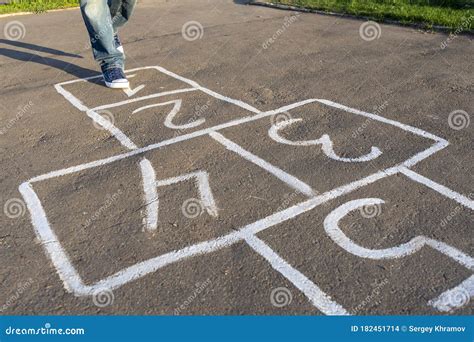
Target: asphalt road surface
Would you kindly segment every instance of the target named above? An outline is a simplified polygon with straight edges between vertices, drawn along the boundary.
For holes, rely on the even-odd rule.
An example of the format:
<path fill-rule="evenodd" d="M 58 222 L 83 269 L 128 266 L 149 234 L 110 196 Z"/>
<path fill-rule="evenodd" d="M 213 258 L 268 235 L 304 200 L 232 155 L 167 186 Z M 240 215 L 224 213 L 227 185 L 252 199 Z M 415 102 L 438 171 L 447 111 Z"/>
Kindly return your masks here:
<path fill-rule="evenodd" d="M 121 33 L 132 88 L 126 91 L 107 89 L 101 84 L 78 9 L 41 14 L 0 18 L 1 132 L 0 309 L 4 314 L 329 314 L 472 314 L 474 289 L 473 231 L 473 97 L 472 36 L 422 32 L 415 29 L 333 16 L 299 13 L 245 5 L 242 1 L 214 0 L 148 1 L 141 1 L 131 22 Z"/>

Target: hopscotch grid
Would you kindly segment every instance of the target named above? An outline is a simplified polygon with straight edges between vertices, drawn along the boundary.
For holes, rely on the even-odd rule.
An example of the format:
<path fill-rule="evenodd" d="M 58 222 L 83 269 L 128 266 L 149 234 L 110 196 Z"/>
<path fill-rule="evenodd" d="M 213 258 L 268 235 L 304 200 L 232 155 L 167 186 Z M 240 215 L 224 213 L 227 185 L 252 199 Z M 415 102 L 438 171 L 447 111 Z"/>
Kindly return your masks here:
<path fill-rule="evenodd" d="M 131 72 L 147 69 L 154 69 L 186 83 L 193 87 L 162 93 L 167 95 L 175 93 L 200 90 L 218 99 L 232 103 L 256 114 L 176 137 L 140 148 L 131 145 L 132 151 L 87 163 L 51 172 L 35 177 L 20 185 L 20 191 L 24 197 L 31 214 L 37 235 L 47 237 L 51 248 L 46 248 L 51 258 L 59 253 L 62 262 L 58 264 L 53 261 L 58 272 L 66 287 L 77 295 L 91 295 L 96 289 L 104 287 L 116 288 L 174 262 L 197 255 L 213 252 L 240 241 L 245 241 L 261 256 L 276 255 L 266 244 L 255 236 L 258 232 L 295 217 L 321 204 L 384 178 L 403 171 L 446 147 L 449 143 L 445 140 L 423 130 L 372 114 L 364 112 L 326 100 L 316 99 L 305 100 L 270 111 L 263 112 L 241 101 L 229 98 L 201 86 L 196 82 L 177 75 L 161 67 L 143 67 L 126 71 Z M 85 285 L 70 262 L 50 226 L 43 208 L 31 184 L 37 182 L 107 164 L 179 142 L 206 135 L 222 138 L 246 152 L 243 148 L 219 134 L 218 130 L 257 120 L 302 106 L 313 102 L 317 102 L 359 115 L 365 116 L 373 120 L 392 125 L 412 133 L 435 141 L 435 144 L 404 162 L 345 185 L 336 188 L 321 195 L 306 193 L 309 199 L 293 206 L 270 215 L 227 235 L 199 243 L 149 259 L 131 266 L 91 285 Z M 100 75 L 78 80 L 72 80 L 55 85 L 57 91 L 81 111 L 89 112 L 138 101 L 158 96 L 159 94 L 123 101 L 118 104 L 101 105 L 91 110 L 61 86 L 101 77 Z M 286 263 L 285 272 L 279 271 L 308 296 L 301 284 L 293 282 L 288 274 L 299 274 L 297 270 L 288 271 L 290 266 Z M 335 308 L 327 310 L 324 305 L 319 309 L 328 314 L 346 314 L 345 310 L 334 302 Z M 327 299 L 320 297 L 316 302 L 312 301 L 316 307 Z M 260 162 L 250 161 L 261 167 Z M 287 262 L 281 259 L 279 264 Z M 265 246 L 269 249 L 265 253 Z M 271 167 L 277 168 L 266 162 Z M 268 172 L 268 167 L 263 167 Z M 310 283 L 316 288 L 316 284 Z"/>

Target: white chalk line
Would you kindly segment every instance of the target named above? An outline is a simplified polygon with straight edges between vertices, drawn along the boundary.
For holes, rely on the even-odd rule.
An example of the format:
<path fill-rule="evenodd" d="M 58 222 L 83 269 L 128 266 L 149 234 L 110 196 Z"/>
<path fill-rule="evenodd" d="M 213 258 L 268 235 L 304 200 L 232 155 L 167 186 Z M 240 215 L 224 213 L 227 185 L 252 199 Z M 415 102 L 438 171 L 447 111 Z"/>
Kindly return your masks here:
<path fill-rule="evenodd" d="M 167 115 L 164 122 L 165 126 L 172 129 L 187 129 L 196 127 L 203 124 L 205 121 L 204 117 L 186 124 L 178 125 L 173 124 L 173 120 L 180 110 L 182 105 L 182 99 L 177 100 L 168 101 L 166 102 L 153 104 L 144 106 L 137 109 L 132 112 L 132 115 L 151 108 L 166 106 L 172 104 L 173 104 L 173 108 Z"/>
<path fill-rule="evenodd" d="M 328 295 L 324 292 L 303 274 L 294 268 L 276 253 L 266 244 L 261 240 L 251 234 L 244 239 L 249 244 L 251 248 L 268 261 L 272 267 L 274 269 L 280 273 L 298 288 L 311 302 L 314 306 L 326 315 L 350 315 L 341 305 L 336 302 Z"/>
<path fill-rule="evenodd" d="M 189 180 L 194 178 L 197 186 L 200 197 L 200 200 L 205 209 L 211 216 L 216 217 L 218 216 L 218 208 L 215 202 L 214 198 L 209 181 L 209 177 L 207 172 L 203 171 L 194 172 L 175 177 L 168 178 L 163 180 L 156 181 L 155 187 L 158 187 L 170 185 Z"/>
<path fill-rule="evenodd" d="M 350 239 L 339 227 L 339 221 L 349 214 L 350 212 L 361 208 L 367 206 L 379 205 L 384 203 L 383 199 L 375 198 L 364 198 L 347 202 L 333 210 L 324 220 L 324 228 L 328 236 L 340 247 L 346 251 L 356 256 L 375 260 L 392 259 L 402 258 L 415 253 L 425 246 L 428 246 L 445 255 L 470 270 L 474 272 L 474 259 L 463 252 L 443 242 L 423 236 L 417 236 L 407 242 L 391 248 L 381 249 L 371 249 L 360 246 Z M 445 299 L 449 297 L 458 287 L 453 289 L 447 290 L 436 299 L 429 302 L 429 304 L 439 309 L 446 303 Z M 470 294 L 474 294 L 474 282 L 468 281 L 461 284 L 464 289 Z M 448 311 L 462 306 L 459 302 L 457 305 L 449 306 L 447 310 L 441 311 Z M 466 300 L 463 304 L 467 304 Z"/>
<path fill-rule="evenodd" d="M 336 108 L 358 115 L 360 115 L 371 119 L 377 121 L 392 125 L 401 129 L 412 133 L 438 142 L 442 141 L 447 142 L 446 140 L 439 137 L 433 134 L 427 132 L 421 129 L 413 127 L 403 123 L 370 113 L 362 111 L 349 107 L 343 105 L 335 102 L 323 99 L 317 99 L 316 101 L 327 105 Z"/>
<path fill-rule="evenodd" d="M 443 195 L 472 210 L 474 210 L 474 201 L 465 196 L 450 189 L 445 186 L 435 182 L 432 180 L 421 175 L 416 172 L 409 169 L 405 167 L 401 167 L 400 172 L 414 181 L 424 185 L 433 190 Z"/>
<path fill-rule="evenodd" d="M 146 208 L 145 210 L 144 227 L 146 231 L 155 231 L 158 226 L 158 220 L 159 200 L 156 183 L 156 176 L 155 171 L 151 163 L 148 159 L 144 158 L 140 163 L 141 172 L 143 181 L 144 197 L 144 201 Z"/>
<path fill-rule="evenodd" d="M 128 149 L 133 150 L 139 147 L 133 143 L 128 137 L 125 133 L 124 133 L 118 128 L 110 121 L 106 118 L 97 112 L 93 110 L 88 110 L 86 113 L 88 117 L 89 117 L 95 122 L 101 126 L 105 129 L 117 139 L 122 145 Z"/>
<path fill-rule="evenodd" d="M 440 311 L 450 312 L 468 303 L 458 303 L 452 298 L 464 290 L 468 294 L 468 300 L 474 298 L 474 276 L 472 276 L 458 286 L 443 292 L 436 298 L 430 301 L 429 304 Z M 474 211 L 474 201 L 463 195 L 448 188 L 405 167 L 401 167 L 400 172 L 412 180 L 424 185 L 446 197 L 453 200 L 462 205 Z M 433 248 L 442 249 L 448 249 L 449 246 L 444 246 L 442 245 L 438 246 L 434 245 Z M 470 270 L 473 271 L 473 262 L 471 259 Z"/>
<path fill-rule="evenodd" d="M 363 247 L 357 244 L 348 237 L 345 234 L 339 227 L 339 221 L 353 211 L 361 208 L 365 206 L 370 206 L 379 205 L 385 203 L 382 199 L 376 198 L 363 198 L 346 202 L 335 209 L 324 219 L 324 227 L 327 234 L 336 244 L 348 252 L 359 257 L 377 260 L 402 258 L 415 253 L 423 247 L 427 245 L 435 249 L 469 269 L 474 271 L 474 259 L 457 249 L 442 242 L 423 236 L 417 236 L 407 242 L 395 247 L 380 249 L 371 249 Z"/>
<path fill-rule="evenodd" d="M 292 141 L 287 139 L 280 136 L 279 131 L 291 125 L 296 122 L 300 122 L 304 119 L 298 118 L 300 119 L 291 119 L 282 121 L 272 125 L 268 132 L 269 137 L 273 140 L 279 143 L 288 145 L 293 146 L 306 146 L 321 145 L 321 148 L 324 154 L 331 159 L 338 161 L 347 162 L 365 162 L 373 160 L 379 157 L 382 153 L 382 151 L 376 147 L 371 147 L 371 152 L 363 156 L 351 158 L 347 158 L 338 156 L 335 152 L 333 147 L 333 143 L 329 136 L 330 135 L 325 134 L 318 139 L 313 140 L 299 141 Z"/>
<path fill-rule="evenodd" d="M 222 134 L 215 132 L 209 134 L 212 138 L 224 146 L 228 150 L 233 152 L 239 155 L 243 158 L 249 161 L 265 170 L 276 177 L 295 190 L 307 196 L 312 197 L 316 195 L 316 193 L 309 185 L 279 168 L 271 164 L 241 147 L 241 146 L 226 138 Z"/>
<path fill-rule="evenodd" d="M 26 182 L 20 185 L 19 190 L 23 197 L 31 215 L 31 220 L 36 234 L 38 238 L 47 252 L 55 268 L 67 291 L 81 293 L 83 293 L 84 286 L 80 276 L 76 271 L 69 259 L 67 254 L 62 247 L 54 231 L 51 229 L 43 207 L 36 193 L 30 184 Z"/>
<path fill-rule="evenodd" d="M 185 89 L 180 89 L 152 94 L 125 100 L 114 103 L 97 106 L 92 108 L 92 110 L 98 111 L 117 107 L 127 105 L 133 103 L 151 99 L 173 95 L 186 93 L 193 92 L 199 90 L 195 88 L 183 88 Z"/>
<path fill-rule="evenodd" d="M 474 274 L 457 286 L 451 289 L 444 292 L 434 299 L 429 301 L 429 305 L 430 305 L 439 311 L 446 312 L 451 312 L 464 306 L 468 304 L 470 300 L 474 297 Z"/>

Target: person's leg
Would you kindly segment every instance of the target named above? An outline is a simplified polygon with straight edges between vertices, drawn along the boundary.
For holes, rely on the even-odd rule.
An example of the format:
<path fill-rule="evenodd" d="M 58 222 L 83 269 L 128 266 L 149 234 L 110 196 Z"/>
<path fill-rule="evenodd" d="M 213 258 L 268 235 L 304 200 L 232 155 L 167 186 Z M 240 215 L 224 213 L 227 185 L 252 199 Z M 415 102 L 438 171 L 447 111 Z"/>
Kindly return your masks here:
<path fill-rule="evenodd" d="M 112 16 L 112 21 L 114 32 L 116 35 L 119 28 L 127 23 L 131 16 L 134 10 L 136 4 L 136 0 L 109 0 L 110 11 Z"/>
<path fill-rule="evenodd" d="M 89 35 L 95 60 L 98 61 L 103 71 L 113 68 L 119 68 L 123 69 L 124 65 L 124 55 L 119 51 L 117 49 L 114 42 L 114 28 L 110 9 L 106 0 L 81 0 L 80 3 L 81 12 Z"/>
<path fill-rule="evenodd" d="M 118 29 L 122 26 L 126 24 L 130 18 L 133 12 L 134 8 L 136 4 L 136 0 L 107 0 L 110 8 L 110 12 L 112 17 L 112 22 L 114 33 L 114 38 L 115 46 L 118 50 L 124 54 L 124 50 L 121 42 L 118 35 Z"/>

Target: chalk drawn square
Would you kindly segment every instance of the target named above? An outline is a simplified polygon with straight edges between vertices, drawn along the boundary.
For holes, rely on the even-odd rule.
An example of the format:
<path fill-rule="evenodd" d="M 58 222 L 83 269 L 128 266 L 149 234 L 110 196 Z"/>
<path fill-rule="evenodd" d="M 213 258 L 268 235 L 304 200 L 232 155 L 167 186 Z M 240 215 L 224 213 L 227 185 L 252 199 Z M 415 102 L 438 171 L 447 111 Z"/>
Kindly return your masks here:
<path fill-rule="evenodd" d="M 259 121 L 245 123 L 237 127 L 229 127 L 220 132 L 247 150 L 261 157 L 303 181 L 319 192 L 325 192 L 382 170 L 400 166 L 410 167 L 447 146 L 447 142 L 443 139 L 424 131 L 380 116 L 355 109 L 326 100 L 314 99 L 304 101 L 297 106 L 291 105 L 284 110 Z"/>
<path fill-rule="evenodd" d="M 144 67 L 126 71 L 127 75 L 135 76 L 134 79 L 142 79 L 139 74 L 152 75 L 151 79 L 134 89 L 116 92 L 105 91 L 103 86 L 92 94 L 99 99 L 92 105 L 90 100 L 86 101 L 79 98 L 91 94 L 83 89 L 69 89 L 73 85 L 79 85 L 84 87 L 94 80 L 93 86 L 101 82 L 100 77 L 96 77 L 59 83 L 55 86 L 57 91 L 76 108 L 91 118 L 95 126 L 107 130 L 125 147 L 131 150 L 195 132 L 217 127 L 221 124 L 226 124 L 253 116 L 261 112 L 252 106 L 241 101 L 224 96 L 201 86 L 195 82 L 184 78 L 160 67 Z M 96 105 L 104 99 L 108 99 L 108 103 Z"/>

